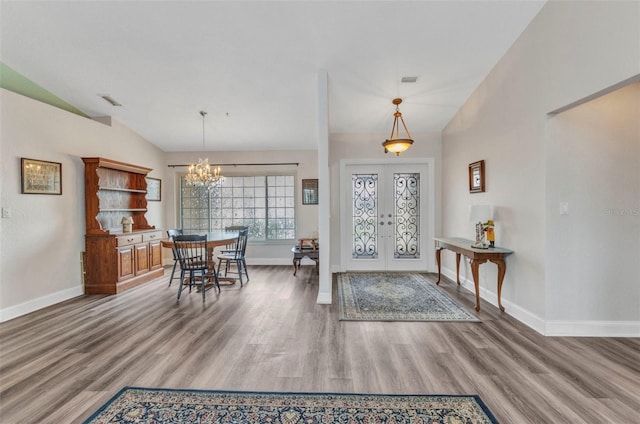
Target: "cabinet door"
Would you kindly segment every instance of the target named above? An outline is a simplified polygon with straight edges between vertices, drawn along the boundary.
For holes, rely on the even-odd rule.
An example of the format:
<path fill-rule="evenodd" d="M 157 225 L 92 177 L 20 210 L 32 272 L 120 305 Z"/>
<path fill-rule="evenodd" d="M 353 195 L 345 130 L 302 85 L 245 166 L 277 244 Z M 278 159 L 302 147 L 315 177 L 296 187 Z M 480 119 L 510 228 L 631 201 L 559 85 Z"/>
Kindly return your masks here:
<path fill-rule="evenodd" d="M 140 244 L 136 244 L 134 247 L 135 260 L 134 258 L 135 266 L 135 275 L 140 275 L 145 273 L 149 271 L 149 247 L 148 243 L 144 243 Z"/>
<path fill-rule="evenodd" d="M 130 278 L 134 276 L 134 259 L 133 246 L 125 246 L 117 249 L 118 275 L 118 281 L 121 281 Z"/>
<path fill-rule="evenodd" d="M 152 270 L 157 269 L 162 267 L 162 253 L 161 240 L 149 242 L 149 249 L 150 269 Z"/>

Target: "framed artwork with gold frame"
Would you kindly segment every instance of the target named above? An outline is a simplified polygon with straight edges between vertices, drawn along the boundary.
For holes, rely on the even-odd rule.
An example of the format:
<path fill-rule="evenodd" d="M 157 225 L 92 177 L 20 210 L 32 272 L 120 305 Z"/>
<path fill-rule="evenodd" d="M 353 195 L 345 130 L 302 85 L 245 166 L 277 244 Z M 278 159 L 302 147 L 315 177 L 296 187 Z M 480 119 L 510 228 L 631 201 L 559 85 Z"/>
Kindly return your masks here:
<path fill-rule="evenodd" d="M 468 167 L 469 181 L 469 189 L 470 193 L 476 193 L 485 192 L 485 166 L 484 159 L 476 162 L 470 163 Z"/>
<path fill-rule="evenodd" d="M 21 158 L 21 190 L 22 194 L 47 194 L 62 195 L 61 176 L 61 163 L 38 160 L 26 158 Z"/>

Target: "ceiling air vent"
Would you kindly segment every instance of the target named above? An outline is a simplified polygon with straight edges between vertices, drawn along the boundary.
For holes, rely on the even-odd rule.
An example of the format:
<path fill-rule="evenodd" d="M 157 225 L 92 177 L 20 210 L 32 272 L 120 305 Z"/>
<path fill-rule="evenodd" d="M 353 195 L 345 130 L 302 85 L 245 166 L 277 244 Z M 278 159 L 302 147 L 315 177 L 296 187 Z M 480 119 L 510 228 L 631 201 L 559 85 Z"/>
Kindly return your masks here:
<path fill-rule="evenodd" d="M 102 98 L 113 106 L 118 107 L 123 105 L 114 99 L 109 95 L 100 95 L 101 99 Z"/>
<path fill-rule="evenodd" d="M 417 81 L 417 76 L 406 76 L 401 78 L 401 83 L 416 83 Z"/>

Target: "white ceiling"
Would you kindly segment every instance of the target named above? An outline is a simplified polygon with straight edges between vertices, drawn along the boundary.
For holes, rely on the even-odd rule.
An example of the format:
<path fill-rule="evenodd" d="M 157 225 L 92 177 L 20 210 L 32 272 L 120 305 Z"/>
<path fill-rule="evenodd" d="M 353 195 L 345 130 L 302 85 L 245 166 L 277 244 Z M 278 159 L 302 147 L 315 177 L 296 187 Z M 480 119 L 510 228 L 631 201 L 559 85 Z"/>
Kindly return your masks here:
<path fill-rule="evenodd" d="M 318 70 L 325 69 L 329 76 L 330 133 L 388 133 L 391 129 L 394 97 L 403 97 L 401 109 L 410 132 L 440 131 L 543 6 L 544 1 L 465 1 L 171 1 L 37 2 L 1 2 L 1 61 L 90 116 L 112 116 L 165 151 L 202 151 L 202 119 L 198 111 L 206 110 L 206 150 L 247 150 L 314 149 L 317 142 Z M 109 94 L 124 106 L 112 107 L 99 96 Z M 417 84 L 399 84 L 402 76 L 418 76 Z"/>

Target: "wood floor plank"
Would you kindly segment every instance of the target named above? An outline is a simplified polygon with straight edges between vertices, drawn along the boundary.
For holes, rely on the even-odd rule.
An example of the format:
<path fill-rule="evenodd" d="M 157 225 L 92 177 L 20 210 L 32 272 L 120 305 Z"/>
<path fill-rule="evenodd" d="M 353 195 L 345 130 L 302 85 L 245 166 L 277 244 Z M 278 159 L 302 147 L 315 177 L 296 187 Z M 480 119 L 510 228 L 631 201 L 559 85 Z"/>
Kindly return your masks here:
<path fill-rule="evenodd" d="M 204 304 L 198 291 L 184 292 L 180 301 L 176 302 L 177 286 L 168 287 L 168 275 L 116 296 L 82 296 L 0 324 L 0 423 L 80 423 L 124 386 L 261 391 L 426 394 L 479 394 L 501 423 L 640 423 L 640 339 L 544 337 L 483 301 L 478 323 L 338 321 L 337 301 L 332 305 L 316 305 L 318 285 L 314 266 L 303 266 L 294 277 L 289 266 L 254 266 L 249 269 L 251 280 L 243 286 L 223 286 L 220 295 L 209 289 Z M 447 280 L 440 287 L 469 310 L 473 309 L 474 295 Z"/>

